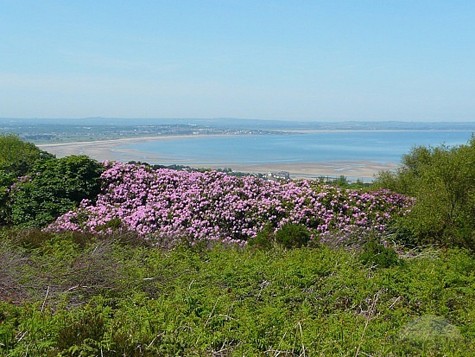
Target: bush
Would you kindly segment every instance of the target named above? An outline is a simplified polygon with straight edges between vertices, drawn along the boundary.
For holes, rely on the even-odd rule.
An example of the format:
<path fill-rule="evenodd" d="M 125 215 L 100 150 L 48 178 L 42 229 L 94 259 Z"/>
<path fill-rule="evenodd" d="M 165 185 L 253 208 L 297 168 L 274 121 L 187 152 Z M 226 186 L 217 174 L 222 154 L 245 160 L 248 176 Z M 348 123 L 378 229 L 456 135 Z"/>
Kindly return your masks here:
<path fill-rule="evenodd" d="M 0 225 L 7 225 L 11 223 L 11 217 L 10 196 L 11 188 L 19 178 L 28 174 L 36 162 L 53 158 L 54 156 L 37 148 L 34 144 L 24 142 L 15 135 L 4 135 L 0 134 Z"/>
<path fill-rule="evenodd" d="M 99 163 L 85 156 L 73 156 L 57 159 L 52 155 L 39 149 L 33 144 L 24 142 L 15 135 L 0 135 L 0 225 L 20 225 L 30 227 L 40 227 L 46 225 L 62 214 L 73 209 L 84 199 L 93 199 L 100 192 L 100 176 L 104 167 Z"/>
<path fill-rule="evenodd" d="M 93 355 L 100 353 L 100 343 L 105 332 L 105 319 L 104 312 L 101 306 L 96 307 L 94 306 L 86 305 L 84 309 L 76 310 L 65 316 L 64 324 L 57 334 L 57 339 L 56 344 L 59 349 L 67 351 L 73 355 L 83 356 L 84 355 Z"/>
<path fill-rule="evenodd" d="M 272 248 L 275 237 L 274 236 L 274 228 L 269 224 L 264 227 L 264 229 L 257 233 L 257 235 L 249 240 L 248 242 L 248 246 L 260 249 L 267 250 Z"/>
<path fill-rule="evenodd" d="M 288 223 L 283 225 L 280 229 L 275 232 L 273 227 L 271 224 L 267 224 L 255 237 L 249 240 L 249 246 L 265 250 L 270 250 L 273 246 L 275 242 L 287 249 L 298 248 L 308 245 L 311 235 L 308 229 L 304 225 L 291 223 Z"/>
<path fill-rule="evenodd" d="M 38 249 L 26 250 L 13 242 L 0 243 L 0 266 L 4 261 L 8 270 L 0 273 L 29 293 L 20 299 L 9 292 L 8 302 L 0 300 L 0 356 L 234 356 L 281 355 L 334 356 L 360 355 L 377 356 L 475 356 L 475 259 L 463 249 L 430 250 L 404 260 L 404 265 L 368 271 L 361 263 L 358 254 L 340 249 L 272 249 L 266 252 L 217 245 L 206 251 L 182 248 L 169 251 L 117 244 L 114 236 L 86 243 L 83 248 L 72 242 L 70 235 L 59 234 L 51 241 L 47 241 Z"/>
<path fill-rule="evenodd" d="M 383 232 L 391 220 L 405 212 L 412 201 L 401 195 L 382 190 L 373 192 L 366 192 L 359 190 L 349 190 L 313 184 L 307 181 L 273 182 L 250 176 L 239 178 L 213 171 L 204 173 L 168 170 L 168 169 L 153 170 L 149 167 L 118 163 L 109 164 L 102 175 L 103 184 L 102 193 L 95 202 L 87 202 L 77 210 L 59 217 L 48 229 L 58 232 L 72 230 L 105 234 L 117 229 L 134 232 L 144 238 L 154 240 L 157 245 L 166 245 L 180 237 L 185 237 L 194 243 L 201 241 L 222 241 L 228 243 L 240 243 L 250 240 L 268 224 L 278 227 L 287 222 L 302 224 L 321 235 L 328 231 L 362 228 L 369 229 L 373 227 Z"/>
<path fill-rule="evenodd" d="M 360 260 L 367 265 L 374 265 L 380 268 L 387 268 L 391 266 L 399 264 L 399 259 L 397 254 L 393 249 L 386 247 L 380 243 L 375 240 L 371 240 L 363 246 L 363 251 L 360 256 Z"/>
<path fill-rule="evenodd" d="M 52 239 L 54 236 L 52 233 L 46 232 L 36 228 L 30 229 L 12 229 L 9 233 L 10 238 L 14 243 L 23 248 L 28 249 L 33 249 L 41 247 L 44 243 Z"/>
<path fill-rule="evenodd" d="M 402 236 L 408 241 L 413 241 L 419 244 L 435 243 L 445 245 L 459 245 L 475 249 L 475 135 L 467 145 L 452 147 L 443 146 L 434 148 L 416 147 L 407 155 L 403 156 L 402 167 L 396 173 L 384 172 L 378 178 L 376 184 L 404 194 L 411 195 L 416 199 L 415 205 L 409 214 L 400 221 L 397 226 L 397 235 Z"/>
<path fill-rule="evenodd" d="M 49 159 L 54 157 L 53 155 L 39 149 L 34 144 L 22 141 L 18 136 L 9 134 L 5 135 L 0 134 L 0 170 L 13 175 L 15 178 L 24 175 L 30 171 L 35 162 L 41 159 Z"/>
<path fill-rule="evenodd" d="M 310 233 L 308 229 L 304 225 L 298 224 L 287 223 L 282 226 L 275 234 L 275 239 L 277 243 L 288 249 L 293 248 L 299 248 L 307 245 L 310 240 Z"/>
<path fill-rule="evenodd" d="M 84 199 L 94 199 L 100 191 L 100 175 L 104 167 L 99 163 L 85 156 L 69 156 L 59 159 L 54 159 L 38 162 L 33 166 L 29 179 L 18 183 L 11 194 L 11 220 L 13 224 L 32 227 L 40 227 L 49 223 L 62 214 L 74 209 Z"/>

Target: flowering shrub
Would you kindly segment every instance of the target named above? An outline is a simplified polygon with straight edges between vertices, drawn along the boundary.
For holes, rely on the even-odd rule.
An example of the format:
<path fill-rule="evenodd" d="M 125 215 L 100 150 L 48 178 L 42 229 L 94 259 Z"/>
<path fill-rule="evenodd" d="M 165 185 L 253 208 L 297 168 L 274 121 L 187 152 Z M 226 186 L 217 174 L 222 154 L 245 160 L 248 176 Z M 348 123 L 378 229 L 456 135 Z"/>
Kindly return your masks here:
<path fill-rule="evenodd" d="M 404 214 L 409 208 L 411 202 L 407 197 L 382 190 L 371 193 L 347 190 L 326 186 L 312 187 L 308 181 L 275 182 L 248 176 L 239 178 L 214 171 L 201 173 L 161 169 L 155 170 L 143 165 L 105 162 L 106 170 L 102 173 L 103 188 L 95 203 L 84 199 L 78 209 L 64 214 L 47 228 L 52 231 L 110 232 L 115 229 L 134 231 L 144 238 L 171 239 L 187 237 L 196 241 L 205 240 L 216 240 L 243 243 L 258 233 L 267 223 L 277 229 L 287 223 L 303 224 L 317 235 L 337 230 L 351 231 L 353 228 L 384 231 L 392 216 Z"/>

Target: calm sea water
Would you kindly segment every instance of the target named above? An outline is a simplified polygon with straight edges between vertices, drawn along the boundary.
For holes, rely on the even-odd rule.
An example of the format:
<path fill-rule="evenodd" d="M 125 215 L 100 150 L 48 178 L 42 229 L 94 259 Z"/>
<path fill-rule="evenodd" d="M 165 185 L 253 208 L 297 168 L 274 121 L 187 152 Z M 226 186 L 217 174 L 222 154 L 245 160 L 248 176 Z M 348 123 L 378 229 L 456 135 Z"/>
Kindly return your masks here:
<path fill-rule="evenodd" d="M 184 164 L 200 164 L 204 163 L 215 164 L 305 163 L 333 162 L 338 161 L 370 161 L 384 163 L 399 163 L 403 154 L 408 153 L 412 147 L 421 145 L 428 146 L 437 146 L 443 144 L 451 146 L 467 143 L 472 135 L 472 131 L 418 131 L 334 131 L 313 133 L 280 135 L 193 137 L 151 141 L 124 145 L 120 148 L 137 150 L 146 154 L 158 155 L 164 159 L 160 163 L 167 164 L 179 163 Z"/>

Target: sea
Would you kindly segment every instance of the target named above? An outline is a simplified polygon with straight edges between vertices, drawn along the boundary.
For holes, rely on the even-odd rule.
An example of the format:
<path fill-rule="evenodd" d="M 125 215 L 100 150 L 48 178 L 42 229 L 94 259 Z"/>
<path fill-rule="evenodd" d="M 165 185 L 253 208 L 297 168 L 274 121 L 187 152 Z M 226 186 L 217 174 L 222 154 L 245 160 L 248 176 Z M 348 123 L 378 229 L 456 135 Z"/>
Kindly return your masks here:
<path fill-rule="evenodd" d="M 409 153 L 411 149 L 417 146 L 430 146 L 434 147 L 444 145 L 451 147 L 467 143 L 474 133 L 469 130 L 330 130 L 299 133 L 288 133 L 257 135 L 237 135 L 191 136 L 162 139 L 121 145 L 120 149 L 132 150 L 143 153 L 145 158 L 148 155 L 160 155 L 160 164 L 181 164 L 185 165 L 208 164 L 218 165 L 235 164 L 249 164 L 253 165 L 262 164 L 319 163 L 345 161 L 368 161 L 376 163 L 400 163 L 403 155 Z"/>

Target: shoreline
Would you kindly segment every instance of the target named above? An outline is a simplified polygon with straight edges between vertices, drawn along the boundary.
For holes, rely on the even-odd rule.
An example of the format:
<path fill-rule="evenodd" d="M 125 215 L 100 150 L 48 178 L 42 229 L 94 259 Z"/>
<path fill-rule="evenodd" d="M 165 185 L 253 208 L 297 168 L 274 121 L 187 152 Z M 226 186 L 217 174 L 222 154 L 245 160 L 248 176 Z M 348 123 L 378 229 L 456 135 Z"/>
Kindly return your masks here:
<path fill-rule="evenodd" d="M 112 144 L 119 145 L 122 143 L 149 141 L 160 140 L 170 140 L 186 138 L 198 137 L 231 136 L 231 135 L 218 134 L 214 135 L 209 134 L 203 135 L 165 135 L 138 137 L 134 137 L 111 139 L 104 140 L 82 141 L 76 141 L 68 142 L 39 144 L 35 145 L 41 148 L 46 147 L 51 147 L 72 146 L 70 145 L 78 146 L 92 144 Z"/>
<path fill-rule="evenodd" d="M 228 168 L 234 171 L 254 174 L 259 173 L 263 174 L 283 172 L 287 172 L 291 178 L 303 178 L 336 177 L 344 176 L 351 179 L 372 180 L 380 171 L 396 169 L 399 165 L 394 163 L 384 163 L 365 160 L 352 160 L 325 162 L 282 162 L 248 163 L 191 162 L 184 160 L 179 160 L 154 153 L 144 152 L 132 149 L 121 148 L 120 145 L 160 140 L 169 140 L 224 136 L 230 135 L 194 135 L 156 136 L 133 138 L 114 139 L 97 141 L 44 144 L 36 145 L 41 149 L 60 157 L 72 155 L 86 155 L 98 161 L 119 161 L 123 162 L 134 161 L 146 162 L 152 164 L 170 165 L 174 164 L 188 166 L 195 168 L 216 169 L 223 169 Z"/>

